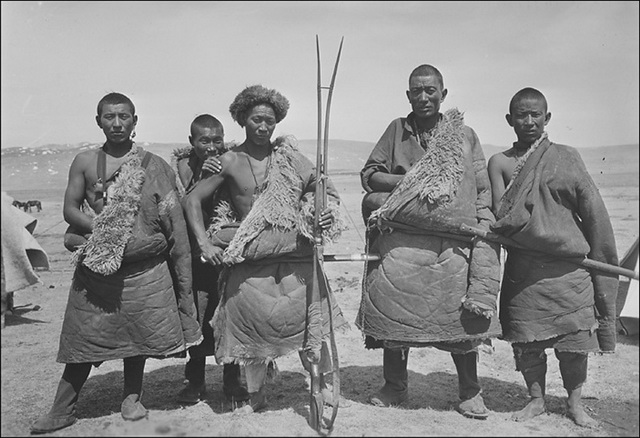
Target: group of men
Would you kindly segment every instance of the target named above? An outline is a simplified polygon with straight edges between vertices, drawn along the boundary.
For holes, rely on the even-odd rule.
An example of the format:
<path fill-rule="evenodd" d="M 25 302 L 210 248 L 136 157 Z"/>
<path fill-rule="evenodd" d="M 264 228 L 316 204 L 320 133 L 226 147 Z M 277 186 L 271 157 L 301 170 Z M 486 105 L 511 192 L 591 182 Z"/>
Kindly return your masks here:
<path fill-rule="evenodd" d="M 33 424 L 32 433 L 47 433 L 75 423 L 75 404 L 92 367 L 116 358 L 124 361 L 123 419 L 138 420 L 149 414 L 141 402 L 145 358 L 189 357 L 184 371 L 188 383 L 176 398 L 182 403 L 195 403 L 205 396 L 205 362 L 208 355 L 223 365 L 223 392 L 245 412 L 254 412 L 267 407 L 264 386 L 277 369 L 274 359 L 301 349 L 305 338 L 307 289 L 313 280 L 315 165 L 298 150 L 292 136 L 272 137 L 277 124 L 288 114 L 289 102 L 280 92 L 257 85 L 242 89 L 229 107 L 233 119 L 245 130 L 246 138 L 240 145 L 225 144 L 223 124 L 210 114 L 199 115 L 191 124 L 189 148 L 175 151 L 171 165 L 133 142 L 137 120 L 133 101 L 119 93 L 109 93 L 98 102 L 96 121 L 107 138 L 102 148 L 80 152 L 71 164 L 63 214 L 78 242 L 73 255 L 76 265 L 61 335 L 58 361 L 66 364 L 51 410 Z M 486 160 L 479 139 L 458 110 L 439 111 L 448 93 L 438 68 L 424 64 L 411 71 L 407 93 L 412 112 L 391 122 L 360 172 L 365 195 L 362 204 L 368 252 L 380 254 L 379 260 L 366 262 L 361 303 L 355 323 L 365 336 L 365 348 L 382 349 L 384 386 L 370 398 L 376 406 L 400 406 L 410 396 L 407 367 L 410 348 L 433 347 L 450 352 L 457 371 L 460 400 L 456 409 L 467 418 L 485 419 L 489 414 L 477 376 L 478 347 L 496 337 L 512 342 L 516 369 L 521 371 L 530 394 L 529 403 L 513 417 L 520 422 L 545 412 L 546 349 L 554 348 L 567 394 L 567 415 L 582 427 L 595 424 L 581 405 L 581 387 L 586 380 L 588 353 L 613 351 L 615 344 L 615 313 L 616 275 L 589 270 L 575 263 L 581 256 L 617 266 L 617 254 L 611 223 L 600 194 L 575 148 L 552 143 L 544 129 L 551 117 L 544 94 L 526 87 L 513 96 L 506 119 L 518 138 L 513 147 Z M 342 229 L 337 191 L 328 180 L 326 209 L 318 216 L 323 238 L 336 240 Z M 489 238 L 470 237 L 464 226 L 510 239 L 502 280 L 500 276 L 500 244 Z M 332 312 L 336 330 L 348 325 L 330 290 L 320 306 Z M 321 333 L 325 338 L 331 329 L 324 320 Z M 241 366 L 245 371 L 246 388 L 241 381 Z"/>

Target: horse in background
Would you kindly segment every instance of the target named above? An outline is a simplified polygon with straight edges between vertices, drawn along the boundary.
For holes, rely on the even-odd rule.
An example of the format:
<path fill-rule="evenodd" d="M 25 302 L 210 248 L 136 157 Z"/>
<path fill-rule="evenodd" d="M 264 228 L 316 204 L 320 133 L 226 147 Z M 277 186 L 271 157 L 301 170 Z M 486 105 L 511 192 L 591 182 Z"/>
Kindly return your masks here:
<path fill-rule="evenodd" d="M 12 203 L 13 206 L 19 209 L 24 209 L 22 210 L 26 211 L 26 203 L 16 200 L 15 199 Z"/>
<path fill-rule="evenodd" d="M 24 211 L 28 211 L 31 212 L 32 207 L 36 207 L 39 213 L 42 209 L 41 201 L 37 200 L 30 200 L 23 204 L 25 204 Z"/>

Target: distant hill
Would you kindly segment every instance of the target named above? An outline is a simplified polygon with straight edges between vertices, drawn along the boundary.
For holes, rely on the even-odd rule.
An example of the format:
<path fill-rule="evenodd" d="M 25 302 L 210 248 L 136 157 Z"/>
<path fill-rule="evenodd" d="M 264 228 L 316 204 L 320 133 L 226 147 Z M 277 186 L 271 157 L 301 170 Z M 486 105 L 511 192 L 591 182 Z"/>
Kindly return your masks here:
<path fill-rule="evenodd" d="M 76 154 L 83 150 L 100 147 L 101 143 L 85 143 L 77 145 L 51 145 L 35 148 L 6 148 L 1 150 L 2 178 L 2 190 L 7 191 L 44 189 L 62 191 L 66 185 L 69 167 Z M 627 178 L 629 185 L 637 187 L 639 170 L 639 144 L 610 146 L 591 148 L 580 148 L 579 151 L 595 181 L 600 185 L 605 185 L 611 182 L 610 175 L 618 175 L 617 181 Z M 333 139 L 329 141 L 328 174 L 357 175 L 364 164 L 374 146 L 373 142 L 367 142 Z M 142 143 L 144 148 L 157 154 L 169 162 L 172 150 L 189 145 L 185 143 Z M 311 161 L 316 162 L 316 140 L 299 140 L 299 148 Z M 497 153 L 508 148 L 489 145 L 482 145 L 486 159 Z"/>

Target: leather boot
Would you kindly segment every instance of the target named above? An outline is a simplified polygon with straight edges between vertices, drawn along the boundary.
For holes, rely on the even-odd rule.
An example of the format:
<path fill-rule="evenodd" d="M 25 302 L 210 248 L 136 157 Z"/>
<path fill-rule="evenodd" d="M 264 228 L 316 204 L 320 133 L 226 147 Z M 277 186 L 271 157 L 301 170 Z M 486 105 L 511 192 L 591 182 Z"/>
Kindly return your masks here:
<path fill-rule="evenodd" d="M 234 402 L 239 402 L 249 400 L 249 394 L 246 388 L 241 384 L 241 370 L 239 365 L 234 363 L 223 364 L 223 392 L 229 401 Z"/>
<path fill-rule="evenodd" d="M 384 386 L 370 399 L 371 403 L 377 406 L 386 407 L 395 405 L 399 405 L 406 401 L 408 397 L 408 373 L 407 369 L 409 349 L 392 349 L 384 348 L 383 359 L 383 373 L 385 381 Z"/>
<path fill-rule="evenodd" d="M 40 434 L 52 432 L 73 425 L 77 420 L 75 413 L 75 407 L 81 389 L 88 377 L 91 368 L 91 364 L 67 364 L 56 393 L 53 405 L 49 413 L 41 417 L 31 426 L 31 434 Z"/>

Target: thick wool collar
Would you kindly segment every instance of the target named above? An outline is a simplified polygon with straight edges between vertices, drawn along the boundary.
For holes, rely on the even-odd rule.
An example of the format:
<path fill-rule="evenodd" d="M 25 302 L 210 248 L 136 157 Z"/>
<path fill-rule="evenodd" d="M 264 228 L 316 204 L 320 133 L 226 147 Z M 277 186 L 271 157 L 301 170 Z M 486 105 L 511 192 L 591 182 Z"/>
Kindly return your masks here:
<path fill-rule="evenodd" d="M 266 178 L 250 212 L 240 225 L 234 237 L 225 251 L 224 259 L 225 263 L 241 263 L 244 259 L 242 255 L 246 245 L 268 227 L 283 231 L 297 230 L 302 235 L 312 239 L 312 232 L 309 228 L 309 224 L 313 224 L 313 197 L 307 194 L 300 200 L 298 190 L 302 178 L 297 171 L 300 167 L 300 156 L 297 152 L 296 141 L 292 136 L 283 136 L 277 138 L 274 142 L 270 163 L 267 169 Z M 336 219 L 333 226 L 327 233 L 327 238 L 334 240 L 344 227 L 341 220 Z M 334 212 L 334 217 L 338 217 L 338 207 L 335 202 L 328 205 Z"/>
<path fill-rule="evenodd" d="M 178 162 L 183 159 L 189 159 L 196 156 L 194 147 L 191 145 L 183 147 L 177 148 L 172 151 L 170 159 L 170 166 L 175 173 L 177 190 L 180 198 L 184 197 L 186 190 L 179 175 L 178 166 Z M 223 149 L 215 156 L 217 157 L 229 150 L 238 145 L 234 142 L 230 142 L 228 143 L 224 143 Z"/>
<path fill-rule="evenodd" d="M 74 252 L 72 259 L 74 263 L 80 263 L 98 274 L 107 275 L 113 274 L 120 268 L 126 244 L 131 236 L 134 223 L 140 207 L 141 192 L 145 177 L 145 170 L 141 165 L 141 155 L 142 149 L 133 144 L 132 149 L 128 152 L 117 176 L 114 182 L 109 189 L 111 200 L 93 220 L 93 231 L 88 240 Z"/>
<path fill-rule="evenodd" d="M 549 137 L 546 131 L 542 133 L 540 138 L 534 142 L 523 156 L 517 159 L 517 163 L 515 167 L 510 181 L 505 190 L 503 197 L 513 184 L 514 179 L 515 180 L 525 164 L 527 160 L 544 140 Z"/>
<path fill-rule="evenodd" d="M 445 112 L 428 140 L 426 152 L 416 164 L 409 170 L 401 181 L 391 193 L 386 202 L 371 214 L 373 219 L 379 218 L 402 207 L 410 200 L 416 197 L 436 207 L 443 206 L 451 202 L 455 197 L 464 172 L 464 156 L 462 147 L 464 139 L 464 121 L 463 114 L 455 108 Z"/>

